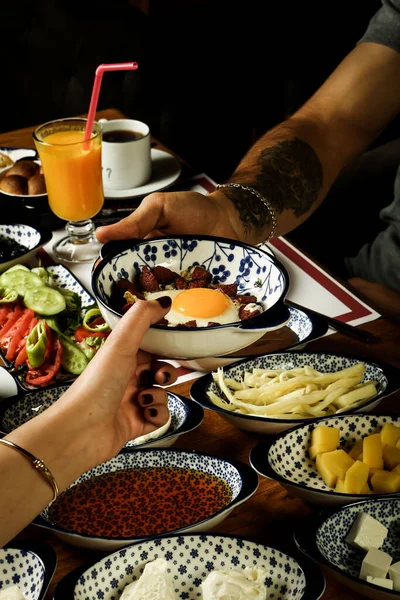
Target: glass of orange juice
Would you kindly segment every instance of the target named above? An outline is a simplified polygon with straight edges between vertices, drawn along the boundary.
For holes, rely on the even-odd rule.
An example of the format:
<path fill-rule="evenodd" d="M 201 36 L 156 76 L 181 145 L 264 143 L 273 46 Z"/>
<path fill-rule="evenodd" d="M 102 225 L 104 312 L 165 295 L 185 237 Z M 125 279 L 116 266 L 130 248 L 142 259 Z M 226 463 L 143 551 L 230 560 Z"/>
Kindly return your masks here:
<path fill-rule="evenodd" d="M 85 141 L 84 134 L 87 120 L 82 118 L 66 118 L 45 123 L 37 128 L 32 135 L 41 161 L 51 210 L 58 217 L 67 221 L 66 228 L 68 235 L 56 243 L 52 249 L 57 259 L 72 262 L 91 262 L 97 258 L 100 248 L 95 237 L 95 227 L 92 219 L 101 209 L 104 203 L 101 162 L 102 128 L 99 123 L 94 122 L 90 139 Z"/>

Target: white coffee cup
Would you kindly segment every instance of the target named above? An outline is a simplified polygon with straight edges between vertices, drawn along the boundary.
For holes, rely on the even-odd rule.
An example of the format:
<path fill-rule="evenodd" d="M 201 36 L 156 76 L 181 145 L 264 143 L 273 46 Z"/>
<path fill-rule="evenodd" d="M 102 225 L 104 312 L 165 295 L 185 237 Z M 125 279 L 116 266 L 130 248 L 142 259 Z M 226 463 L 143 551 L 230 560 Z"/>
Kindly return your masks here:
<path fill-rule="evenodd" d="M 104 188 L 117 190 L 135 188 L 147 183 L 151 176 L 151 138 L 149 126 L 143 122 L 131 119 L 117 119 L 113 120 L 100 120 L 103 130 L 102 153 L 102 175 Z"/>

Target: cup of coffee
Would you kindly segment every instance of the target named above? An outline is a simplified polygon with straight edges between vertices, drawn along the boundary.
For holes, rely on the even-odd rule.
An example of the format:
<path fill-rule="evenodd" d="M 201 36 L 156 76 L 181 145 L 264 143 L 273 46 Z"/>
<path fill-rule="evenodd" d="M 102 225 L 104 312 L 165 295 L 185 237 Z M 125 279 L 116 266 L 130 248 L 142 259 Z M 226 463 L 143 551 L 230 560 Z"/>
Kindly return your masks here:
<path fill-rule="evenodd" d="M 149 126 L 141 121 L 129 119 L 117 119 L 113 120 L 101 120 L 103 131 L 102 156 L 102 175 L 104 188 L 116 190 L 135 188 L 147 183 L 151 176 L 151 138 Z"/>

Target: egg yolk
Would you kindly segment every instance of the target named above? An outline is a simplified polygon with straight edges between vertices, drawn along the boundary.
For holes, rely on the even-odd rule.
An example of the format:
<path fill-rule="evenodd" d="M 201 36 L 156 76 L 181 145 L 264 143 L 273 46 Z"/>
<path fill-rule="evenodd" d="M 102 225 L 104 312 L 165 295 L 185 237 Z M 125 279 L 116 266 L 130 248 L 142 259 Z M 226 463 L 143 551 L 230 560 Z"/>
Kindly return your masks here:
<path fill-rule="evenodd" d="M 172 308 L 182 314 L 195 318 L 206 318 L 215 317 L 222 314 L 230 304 L 229 298 L 219 291 L 208 288 L 192 288 L 194 289 L 184 290 L 172 299 Z"/>

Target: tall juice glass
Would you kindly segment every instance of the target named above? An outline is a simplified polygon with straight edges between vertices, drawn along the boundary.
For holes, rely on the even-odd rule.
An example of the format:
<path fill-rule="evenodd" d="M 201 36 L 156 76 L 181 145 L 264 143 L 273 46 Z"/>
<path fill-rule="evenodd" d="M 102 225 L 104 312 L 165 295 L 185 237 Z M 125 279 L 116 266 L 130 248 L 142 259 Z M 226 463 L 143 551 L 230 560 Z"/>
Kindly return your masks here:
<path fill-rule="evenodd" d="M 104 203 L 101 161 L 102 129 L 100 123 L 94 122 L 91 139 L 84 141 L 86 119 L 74 118 L 67 118 L 46 123 L 38 127 L 32 135 L 41 161 L 51 210 L 58 217 L 67 221 L 66 228 L 68 235 L 54 245 L 53 250 L 57 259 L 72 262 L 90 262 L 98 257 L 99 246 L 94 235 L 95 227 L 92 218 L 100 211 Z"/>

